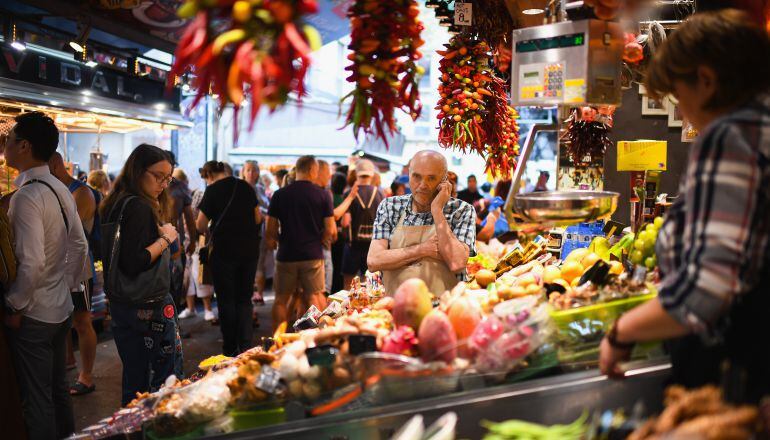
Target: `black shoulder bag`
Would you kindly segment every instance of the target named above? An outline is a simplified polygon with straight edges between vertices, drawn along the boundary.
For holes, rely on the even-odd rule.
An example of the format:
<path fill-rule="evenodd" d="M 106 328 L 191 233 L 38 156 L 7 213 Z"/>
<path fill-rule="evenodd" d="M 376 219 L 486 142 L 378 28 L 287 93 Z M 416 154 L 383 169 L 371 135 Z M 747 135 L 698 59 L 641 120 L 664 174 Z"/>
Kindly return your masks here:
<path fill-rule="evenodd" d="M 233 191 L 227 204 L 214 225 L 209 232 L 209 239 L 205 246 L 199 250 L 199 260 L 201 264 L 205 264 L 209 263 L 209 257 L 213 254 L 214 242 L 214 234 L 232 203 L 237 190 L 239 181 L 235 180 Z"/>
<path fill-rule="evenodd" d="M 170 293 L 170 254 L 168 248 L 163 251 L 161 255 L 150 268 L 134 277 L 129 277 L 120 270 L 119 263 L 121 244 L 121 224 L 125 208 L 130 200 L 137 198 L 136 196 L 128 196 L 123 199 L 117 220 L 112 221 L 112 214 L 118 203 L 114 205 L 107 216 L 108 221 L 101 224 L 102 239 L 110 250 L 104 253 L 104 290 L 109 300 L 121 303 L 134 304 L 145 304 L 163 300 Z"/>

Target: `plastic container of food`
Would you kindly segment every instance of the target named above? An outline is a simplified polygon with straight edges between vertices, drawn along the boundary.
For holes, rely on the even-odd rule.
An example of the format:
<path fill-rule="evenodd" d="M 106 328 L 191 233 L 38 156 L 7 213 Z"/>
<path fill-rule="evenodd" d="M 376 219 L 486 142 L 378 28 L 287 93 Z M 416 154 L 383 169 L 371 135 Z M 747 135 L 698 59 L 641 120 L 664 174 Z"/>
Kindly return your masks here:
<path fill-rule="evenodd" d="M 234 410 L 229 413 L 233 420 L 232 425 L 234 431 L 245 430 L 270 425 L 283 423 L 287 420 L 283 406 L 275 408 L 271 408 L 251 410 Z"/>
<path fill-rule="evenodd" d="M 605 332 L 609 330 L 610 325 L 623 313 L 657 296 L 657 291 L 650 289 L 651 293 L 587 306 L 557 311 L 552 309 L 549 314 L 557 329 L 557 337 L 561 345 L 577 345 L 601 340 Z"/>

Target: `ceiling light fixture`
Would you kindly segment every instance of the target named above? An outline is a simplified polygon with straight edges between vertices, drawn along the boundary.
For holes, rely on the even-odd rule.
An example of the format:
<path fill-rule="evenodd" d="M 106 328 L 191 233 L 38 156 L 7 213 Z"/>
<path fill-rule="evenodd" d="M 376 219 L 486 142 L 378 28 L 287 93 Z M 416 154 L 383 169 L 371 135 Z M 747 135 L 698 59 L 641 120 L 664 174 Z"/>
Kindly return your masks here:
<path fill-rule="evenodd" d="M 427 0 L 425 3 L 425 7 L 433 9 L 438 8 L 441 4 L 441 2 L 437 0 Z"/>
<path fill-rule="evenodd" d="M 536 8 L 529 8 L 531 9 L 526 9 L 522 10 L 522 14 L 527 15 L 536 15 L 541 14 L 545 12 L 544 9 Z"/>
<path fill-rule="evenodd" d="M 78 33 L 77 37 L 69 42 L 69 46 L 74 50 L 78 52 L 85 52 L 85 47 L 91 28 L 90 24 L 85 24 L 79 21 L 78 26 Z"/>

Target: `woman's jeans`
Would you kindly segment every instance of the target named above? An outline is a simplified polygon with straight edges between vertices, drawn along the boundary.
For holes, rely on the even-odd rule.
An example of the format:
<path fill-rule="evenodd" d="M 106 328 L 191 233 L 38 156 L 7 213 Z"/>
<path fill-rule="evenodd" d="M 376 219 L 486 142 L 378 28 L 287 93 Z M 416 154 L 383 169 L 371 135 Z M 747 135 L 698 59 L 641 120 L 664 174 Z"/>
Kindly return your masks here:
<path fill-rule="evenodd" d="M 257 258 L 241 260 L 227 260 L 215 255 L 210 258 L 210 264 L 219 315 L 220 327 L 223 338 L 223 354 L 227 356 L 235 356 L 253 347 L 253 328 L 251 299 L 253 291 L 257 265 Z"/>
<path fill-rule="evenodd" d="M 110 304 L 112 319 L 112 329 L 116 346 L 123 364 L 122 385 L 122 402 L 123 407 L 136 397 L 137 392 L 153 392 L 160 388 L 171 374 L 183 379 L 182 347 L 177 324 L 177 313 L 172 296 L 170 294 L 162 301 L 145 305 L 135 305 L 115 303 Z"/>

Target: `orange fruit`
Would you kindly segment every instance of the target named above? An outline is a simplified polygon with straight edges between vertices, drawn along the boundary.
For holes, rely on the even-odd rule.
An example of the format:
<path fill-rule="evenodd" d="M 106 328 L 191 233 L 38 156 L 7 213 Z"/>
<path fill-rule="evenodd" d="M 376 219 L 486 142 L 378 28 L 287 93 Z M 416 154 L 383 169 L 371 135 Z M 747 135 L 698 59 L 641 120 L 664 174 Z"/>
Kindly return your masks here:
<path fill-rule="evenodd" d="M 622 263 L 619 261 L 610 261 L 610 273 L 612 274 L 619 275 L 623 273 L 624 269 Z"/>
<path fill-rule="evenodd" d="M 581 263 L 585 270 L 593 266 L 600 258 L 596 253 L 592 252 L 583 257 L 581 261 Z"/>
<path fill-rule="evenodd" d="M 562 279 L 566 281 L 571 283 L 574 279 L 581 276 L 584 271 L 584 267 L 579 263 L 575 261 L 567 261 L 562 265 L 561 270 Z"/>

